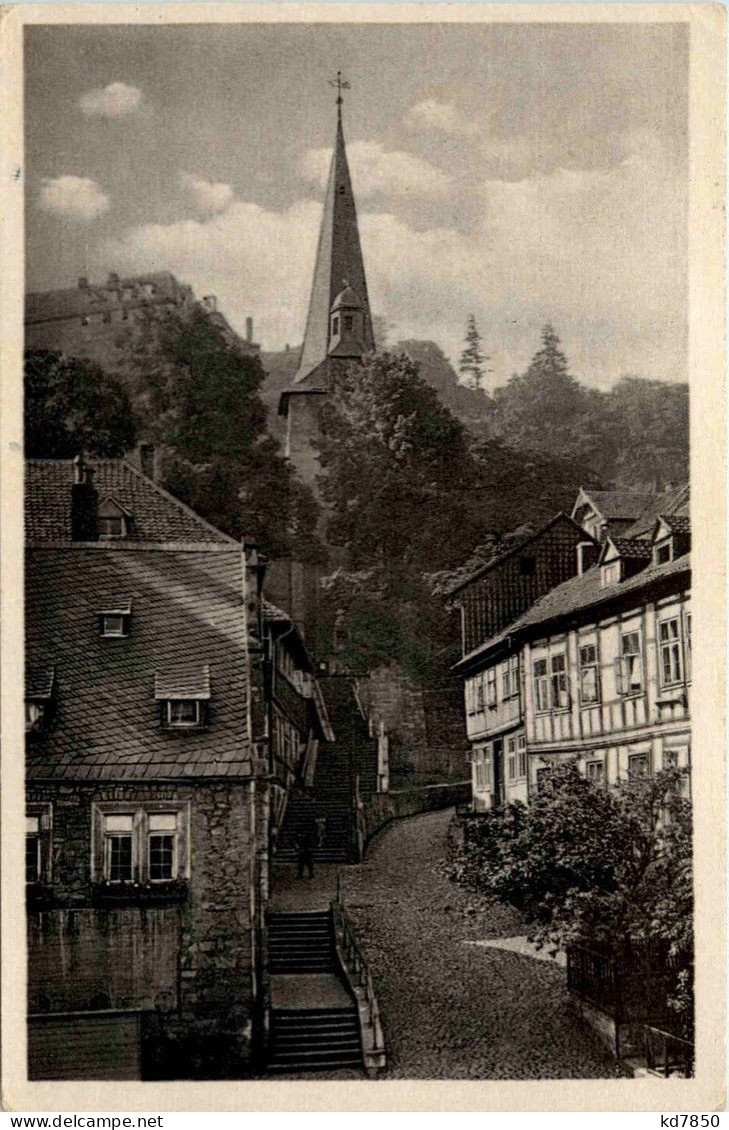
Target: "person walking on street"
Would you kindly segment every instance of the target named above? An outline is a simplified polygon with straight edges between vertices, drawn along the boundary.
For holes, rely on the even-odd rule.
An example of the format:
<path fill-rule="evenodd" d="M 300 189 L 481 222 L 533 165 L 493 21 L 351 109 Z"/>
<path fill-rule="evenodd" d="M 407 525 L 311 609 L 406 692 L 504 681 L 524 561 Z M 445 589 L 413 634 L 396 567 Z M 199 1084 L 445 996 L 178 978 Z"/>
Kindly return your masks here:
<path fill-rule="evenodd" d="M 299 880 L 304 878 L 304 872 L 307 871 L 309 879 L 314 877 L 314 856 L 310 836 L 306 833 L 297 838 L 296 844 L 297 862 L 297 872 Z"/>

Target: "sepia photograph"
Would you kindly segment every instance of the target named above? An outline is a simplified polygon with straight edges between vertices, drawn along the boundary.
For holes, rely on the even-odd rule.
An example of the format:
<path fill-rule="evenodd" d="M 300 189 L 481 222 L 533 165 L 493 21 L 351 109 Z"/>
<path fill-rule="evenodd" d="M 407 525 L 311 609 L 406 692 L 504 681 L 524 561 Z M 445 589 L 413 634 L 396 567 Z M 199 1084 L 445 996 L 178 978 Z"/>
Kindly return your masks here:
<path fill-rule="evenodd" d="M 28 1082 L 283 1082 L 383 1086 L 389 1081 L 693 1081 L 702 1071 L 696 1004 L 694 802 L 723 779 L 704 742 L 693 743 L 691 438 L 696 444 L 692 372 L 690 26 L 685 8 L 655 19 L 532 18 L 380 20 L 330 8 L 327 18 L 213 19 L 135 20 L 109 6 L 103 22 L 35 18 L 23 28 L 23 147 L 14 178 L 25 199 L 22 370 L 23 631 L 25 726 L 25 1051 Z M 723 545 L 724 463 L 716 465 L 716 546 Z M 719 403 L 725 373 L 704 373 Z M 720 926 L 712 959 L 716 976 L 724 965 Z"/>

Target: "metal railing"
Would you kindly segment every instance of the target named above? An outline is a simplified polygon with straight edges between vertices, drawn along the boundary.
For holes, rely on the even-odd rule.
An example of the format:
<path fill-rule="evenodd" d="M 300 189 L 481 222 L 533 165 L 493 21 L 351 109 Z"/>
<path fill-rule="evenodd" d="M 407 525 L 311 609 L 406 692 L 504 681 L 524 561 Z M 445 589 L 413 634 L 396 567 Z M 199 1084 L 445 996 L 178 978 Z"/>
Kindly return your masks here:
<path fill-rule="evenodd" d="M 644 1028 L 645 1038 L 645 1053 L 646 1063 L 649 1070 L 661 1074 L 667 1078 L 676 1070 L 681 1070 L 686 1077 L 693 1075 L 694 1047 L 690 1041 L 653 1025 L 646 1024 Z"/>
<path fill-rule="evenodd" d="M 355 982 L 362 990 L 367 1009 L 369 1023 L 372 1029 L 373 1043 L 372 1052 L 384 1053 L 385 1047 L 384 1036 L 379 1009 L 369 968 L 356 937 L 353 926 L 345 909 L 340 874 L 337 878 L 336 896 L 331 904 L 336 938 L 348 971 Z"/>

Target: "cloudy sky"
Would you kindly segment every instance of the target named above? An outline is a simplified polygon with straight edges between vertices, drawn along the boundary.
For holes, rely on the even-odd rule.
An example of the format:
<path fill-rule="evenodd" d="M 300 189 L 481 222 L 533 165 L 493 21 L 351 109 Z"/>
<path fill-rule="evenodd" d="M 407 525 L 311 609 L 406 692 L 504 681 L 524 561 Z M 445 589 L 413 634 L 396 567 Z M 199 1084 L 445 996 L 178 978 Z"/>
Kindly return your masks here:
<path fill-rule="evenodd" d="M 111 269 L 127 273 L 169 269 L 201 294 L 214 293 L 236 329 L 252 313 L 258 338 L 267 350 L 301 342 L 326 173 L 335 124 L 334 93 L 326 81 L 341 68 L 352 87 L 345 95 L 344 119 L 373 311 L 392 322 L 392 337 L 433 338 L 457 362 L 468 314 L 474 312 L 498 383 L 529 363 L 545 320 L 556 325 L 577 377 L 604 388 L 626 373 L 667 380 L 686 380 L 687 28 L 677 25 L 239 25 L 183 27 L 26 28 L 27 288 L 70 286 L 80 274 L 101 281 Z"/>

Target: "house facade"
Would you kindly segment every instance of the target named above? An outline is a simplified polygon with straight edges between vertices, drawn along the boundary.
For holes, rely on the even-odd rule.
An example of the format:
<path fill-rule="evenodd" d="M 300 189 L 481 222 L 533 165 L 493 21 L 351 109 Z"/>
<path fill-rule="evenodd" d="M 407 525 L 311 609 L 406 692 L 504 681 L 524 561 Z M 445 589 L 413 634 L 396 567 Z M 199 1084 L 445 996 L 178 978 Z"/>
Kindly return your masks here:
<path fill-rule="evenodd" d="M 467 737 L 469 741 L 474 809 L 481 810 L 492 804 L 527 798 L 527 777 L 524 714 L 525 705 L 523 660 L 515 641 L 506 628 L 544 593 L 576 573 L 579 561 L 589 562 L 597 551 L 593 539 L 565 514 L 559 514 L 538 531 L 523 538 L 456 587 L 449 596 L 461 614 L 463 656 L 454 670 L 463 678 Z"/>
<path fill-rule="evenodd" d="M 258 1039 L 271 836 L 284 807 L 290 779 L 278 760 L 296 771 L 296 761 L 322 726 L 315 710 L 298 717 L 296 742 L 272 740 L 265 656 L 274 646 L 260 599 L 263 562 L 198 517 L 125 460 L 98 460 L 94 468 L 64 460 L 30 460 L 26 475 L 26 880 L 29 962 L 29 1069 L 31 1078 L 99 1078 L 240 1077 L 253 1069 Z"/>
<path fill-rule="evenodd" d="M 691 609 L 690 596 L 690 522 L 686 494 L 675 496 L 673 513 L 653 512 L 618 536 L 604 529 L 598 560 L 585 569 L 584 547 L 578 545 L 574 576 L 551 589 L 456 665 L 464 678 L 466 710 L 471 746 L 473 809 L 479 812 L 512 800 L 526 801 L 539 790 L 541 774 L 556 762 L 576 758 L 588 778 L 614 783 L 632 773 L 690 766 Z"/>

